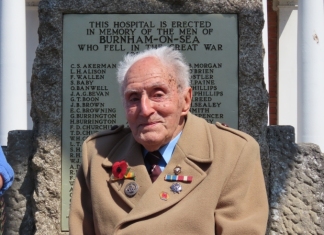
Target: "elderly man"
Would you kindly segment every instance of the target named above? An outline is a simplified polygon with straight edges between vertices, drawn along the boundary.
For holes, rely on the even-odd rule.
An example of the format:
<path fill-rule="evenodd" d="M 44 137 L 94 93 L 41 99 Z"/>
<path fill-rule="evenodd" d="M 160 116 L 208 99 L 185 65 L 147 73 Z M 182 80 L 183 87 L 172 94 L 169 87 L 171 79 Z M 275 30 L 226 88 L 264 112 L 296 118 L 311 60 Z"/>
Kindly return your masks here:
<path fill-rule="evenodd" d="M 213 125 L 189 112 L 192 96 L 189 78 L 189 69 L 180 52 L 167 47 L 152 49 L 133 56 L 129 54 L 120 64 L 118 72 L 118 80 L 121 86 L 122 96 L 129 128 L 121 126 L 89 136 L 84 143 L 82 151 L 83 160 L 74 185 L 69 222 L 71 235 L 90 234 L 116 234 L 120 235 L 127 234 L 163 234 L 206 235 L 210 234 L 237 235 L 265 234 L 268 211 L 267 199 L 260 159 L 258 145 L 254 139 L 245 133 L 225 127 L 217 123 Z"/>

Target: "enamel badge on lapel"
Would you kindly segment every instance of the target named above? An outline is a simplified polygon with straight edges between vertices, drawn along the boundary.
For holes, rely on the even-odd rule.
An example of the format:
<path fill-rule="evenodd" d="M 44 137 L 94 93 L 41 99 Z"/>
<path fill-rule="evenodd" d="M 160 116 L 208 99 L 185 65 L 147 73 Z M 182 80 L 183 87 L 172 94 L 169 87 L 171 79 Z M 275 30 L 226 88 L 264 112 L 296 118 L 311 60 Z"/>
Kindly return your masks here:
<path fill-rule="evenodd" d="M 172 192 L 174 193 L 178 193 L 178 194 L 182 191 L 182 187 L 180 183 L 175 183 L 170 186 L 172 187 L 170 187 Z"/>
<path fill-rule="evenodd" d="M 127 184 L 124 190 L 125 194 L 129 197 L 133 197 L 137 192 L 139 188 L 139 187 L 135 182 L 131 182 Z"/>
<path fill-rule="evenodd" d="M 169 198 L 169 194 L 166 192 L 162 191 L 159 195 L 161 200 L 167 201 Z"/>
<path fill-rule="evenodd" d="M 175 175 L 179 175 L 181 172 L 181 168 L 178 164 L 174 169 L 174 173 Z"/>

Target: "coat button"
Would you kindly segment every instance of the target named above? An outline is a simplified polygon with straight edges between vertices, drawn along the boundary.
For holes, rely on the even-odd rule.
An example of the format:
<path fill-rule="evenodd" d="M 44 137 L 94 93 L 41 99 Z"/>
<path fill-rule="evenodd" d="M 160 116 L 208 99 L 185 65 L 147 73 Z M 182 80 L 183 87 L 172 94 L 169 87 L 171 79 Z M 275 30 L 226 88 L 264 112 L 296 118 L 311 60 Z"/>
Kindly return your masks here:
<path fill-rule="evenodd" d="M 127 184 L 124 190 L 125 194 L 129 197 L 133 197 L 137 192 L 139 188 L 139 187 L 135 182 L 131 182 Z"/>

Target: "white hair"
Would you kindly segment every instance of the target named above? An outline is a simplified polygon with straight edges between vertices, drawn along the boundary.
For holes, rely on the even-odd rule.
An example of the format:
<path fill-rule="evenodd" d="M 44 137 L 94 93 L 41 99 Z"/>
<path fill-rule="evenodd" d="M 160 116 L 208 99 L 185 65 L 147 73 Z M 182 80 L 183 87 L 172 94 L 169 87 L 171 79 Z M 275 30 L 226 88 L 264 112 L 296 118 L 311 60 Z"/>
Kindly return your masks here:
<path fill-rule="evenodd" d="M 117 79 L 122 91 L 124 88 L 124 83 L 126 74 L 130 67 L 135 63 L 140 60 L 148 57 L 152 57 L 156 58 L 164 65 L 168 67 L 173 69 L 176 77 L 178 86 L 180 90 L 190 86 L 189 67 L 185 60 L 183 55 L 172 47 L 164 46 L 156 49 L 154 48 L 146 50 L 137 54 L 130 54 L 126 55 L 122 61 L 120 61 L 117 69 Z"/>

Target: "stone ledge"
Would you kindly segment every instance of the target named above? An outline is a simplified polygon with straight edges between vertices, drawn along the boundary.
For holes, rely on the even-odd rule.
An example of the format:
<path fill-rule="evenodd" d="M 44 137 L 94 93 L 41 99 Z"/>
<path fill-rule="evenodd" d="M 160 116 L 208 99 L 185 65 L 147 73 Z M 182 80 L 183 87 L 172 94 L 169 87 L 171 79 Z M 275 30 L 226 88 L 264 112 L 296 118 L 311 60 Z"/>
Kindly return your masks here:
<path fill-rule="evenodd" d="M 320 150 L 318 146 L 314 144 L 294 144 L 294 128 L 290 126 L 273 126 L 268 128 L 268 136 L 270 164 L 269 189 L 270 218 L 269 219 L 268 234 L 313 234 L 324 235 L 324 230 L 324 155 Z"/>

